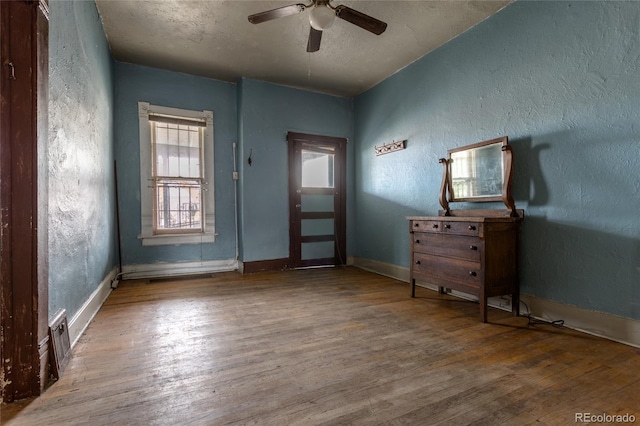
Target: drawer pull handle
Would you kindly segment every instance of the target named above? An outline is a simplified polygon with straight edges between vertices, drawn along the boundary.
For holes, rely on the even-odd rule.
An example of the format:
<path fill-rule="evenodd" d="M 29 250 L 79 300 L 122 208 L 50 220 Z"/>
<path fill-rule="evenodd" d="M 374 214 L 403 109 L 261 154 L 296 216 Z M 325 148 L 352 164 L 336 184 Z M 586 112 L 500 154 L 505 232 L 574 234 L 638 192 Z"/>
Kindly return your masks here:
<path fill-rule="evenodd" d="M 469 275 L 475 277 L 477 274 L 475 271 L 469 271 Z"/>
<path fill-rule="evenodd" d="M 446 229 L 450 229 L 451 227 L 451 225 L 449 224 L 445 224 L 444 227 Z"/>
<path fill-rule="evenodd" d="M 478 250 L 478 247 L 474 245 L 470 245 L 469 248 L 471 250 Z"/>
<path fill-rule="evenodd" d="M 468 229 L 474 231 L 472 230 L 476 230 L 476 226 L 472 225 L 470 225 L 469 224 Z"/>
<path fill-rule="evenodd" d="M 417 265 L 420 265 L 422 263 L 420 262 L 422 261 L 419 260 L 415 261 L 416 266 Z"/>
<path fill-rule="evenodd" d="M 415 223 L 414 226 L 414 227 L 418 227 L 421 225 L 419 223 Z"/>
<path fill-rule="evenodd" d="M 419 244 L 420 242 L 419 238 L 418 240 L 417 238 L 415 241 L 416 244 Z"/>
<path fill-rule="evenodd" d="M 438 228 L 438 224 L 434 224 L 433 223 L 432 228 L 437 229 Z"/>

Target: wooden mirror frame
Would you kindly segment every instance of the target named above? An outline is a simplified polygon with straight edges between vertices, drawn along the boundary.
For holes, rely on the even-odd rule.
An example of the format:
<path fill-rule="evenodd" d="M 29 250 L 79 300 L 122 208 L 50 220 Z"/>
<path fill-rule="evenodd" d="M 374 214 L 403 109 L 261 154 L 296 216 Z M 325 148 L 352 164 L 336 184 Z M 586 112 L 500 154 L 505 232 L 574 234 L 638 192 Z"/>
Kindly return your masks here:
<path fill-rule="evenodd" d="M 439 200 L 443 208 L 445 217 L 452 214 L 448 203 L 461 201 L 466 202 L 479 202 L 502 201 L 509 211 L 511 217 L 519 217 L 511 191 L 513 172 L 513 153 L 511 147 L 508 143 L 508 136 L 502 137 L 448 150 L 448 157 L 439 159 L 439 161 L 444 167 L 444 171 Z M 459 152 L 471 150 L 488 146 L 495 144 L 501 144 L 503 170 L 502 175 L 502 187 L 501 194 L 497 195 L 491 194 L 485 196 L 469 197 L 454 197 L 452 189 L 451 160 L 451 154 Z"/>

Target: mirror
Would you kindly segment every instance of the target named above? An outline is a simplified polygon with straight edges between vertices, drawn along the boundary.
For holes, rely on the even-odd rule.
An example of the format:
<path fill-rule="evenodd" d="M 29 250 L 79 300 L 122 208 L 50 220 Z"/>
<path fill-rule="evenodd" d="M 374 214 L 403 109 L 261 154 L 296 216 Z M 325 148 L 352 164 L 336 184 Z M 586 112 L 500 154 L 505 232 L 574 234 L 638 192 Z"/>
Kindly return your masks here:
<path fill-rule="evenodd" d="M 515 203 L 511 194 L 511 190 L 513 155 L 506 136 L 449 150 L 447 159 L 443 158 L 439 161 L 445 166 L 440 198 L 440 203 L 445 210 L 445 215 L 450 215 L 449 202 L 475 202 L 502 201 L 510 211 L 512 215 L 517 215 L 515 208 Z"/>
<path fill-rule="evenodd" d="M 450 187 L 449 201 L 501 201 L 504 178 L 504 161 L 502 149 L 507 143 L 506 138 L 497 139 L 455 149 L 448 150 Z"/>

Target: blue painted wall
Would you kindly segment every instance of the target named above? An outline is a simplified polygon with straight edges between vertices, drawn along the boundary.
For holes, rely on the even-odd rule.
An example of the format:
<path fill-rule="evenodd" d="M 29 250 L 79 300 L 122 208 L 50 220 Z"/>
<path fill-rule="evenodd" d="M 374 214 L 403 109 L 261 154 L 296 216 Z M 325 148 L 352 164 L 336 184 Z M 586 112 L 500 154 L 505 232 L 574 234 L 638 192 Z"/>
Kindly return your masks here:
<path fill-rule="evenodd" d="M 53 1 L 51 6 L 49 211 L 50 313 L 65 307 L 71 317 L 116 263 L 112 161 L 118 159 L 122 229 L 123 264 L 229 259 L 235 257 L 235 230 L 232 143 L 238 142 L 241 259 L 245 262 L 288 257 L 287 157 L 286 132 L 291 131 L 348 137 L 348 254 L 408 267 L 409 245 L 405 215 L 437 213 L 441 168 L 437 161 L 449 148 L 508 134 L 516 154 L 515 196 L 519 207 L 528 211 L 523 230 L 522 293 L 640 320 L 640 103 L 640 4 L 636 2 L 543 2 L 519 1 L 353 100 L 314 93 L 246 79 L 234 84 L 123 63 L 112 63 L 94 3 Z M 219 234 L 214 244 L 152 247 L 140 246 L 140 200 L 137 101 L 182 108 L 215 111 L 216 229 Z M 375 158 L 373 147 L 401 139 L 409 139 L 407 150 Z M 245 161 L 251 151 L 254 162 L 250 168 Z"/>
<path fill-rule="evenodd" d="M 404 217 L 413 214 L 437 214 L 442 170 L 437 160 L 450 148 L 508 134 L 515 153 L 514 194 L 519 208 L 527 209 L 522 235 L 521 292 L 585 308 L 640 320 L 640 2 L 551 2 L 518 1 L 355 99 L 356 173 L 356 255 L 407 267 L 409 260 L 408 226 Z M 408 139 L 407 150 L 375 158 L 373 146 L 399 139 Z"/>
<path fill-rule="evenodd" d="M 235 258 L 235 229 L 234 194 L 232 176 L 233 164 L 232 145 L 237 139 L 236 84 L 141 66 L 115 62 L 115 154 L 118 170 L 122 252 L 123 265 L 146 264 L 168 262 L 220 260 Z M 215 243 L 143 247 L 138 237 L 140 233 L 140 169 L 138 101 L 145 101 L 155 105 L 194 110 L 212 110 L 214 114 L 215 221 L 217 235 Z"/>
<path fill-rule="evenodd" d="M 50 6 L 50 22 L 49 163 L 49 312 L 51 317 L 60 309 L 65 308 L 70 320 L 116 264 L 113 168 L 113 119 L 112 62 L 108 46 L 94 2 L 51 1 Z"/>
<path fill-rule="evenodd" d="M 243 78 L 238 87 L 239 119 L 239 164 L 241 173 L 240 186 L 240 223 L 242 247 L 241 259 L 246 262 L 262 260 L 288 258 L 289 252 L 288 159 L 286 137 L 288 131 L 348 138 L 347 151 L 347 200 L 348 254 L 353 243 L 353 142 L 353 101 L 349 99 L 310 92 Z M 247 165 L 247 158 L 252 153 L 252 166 Z"/>

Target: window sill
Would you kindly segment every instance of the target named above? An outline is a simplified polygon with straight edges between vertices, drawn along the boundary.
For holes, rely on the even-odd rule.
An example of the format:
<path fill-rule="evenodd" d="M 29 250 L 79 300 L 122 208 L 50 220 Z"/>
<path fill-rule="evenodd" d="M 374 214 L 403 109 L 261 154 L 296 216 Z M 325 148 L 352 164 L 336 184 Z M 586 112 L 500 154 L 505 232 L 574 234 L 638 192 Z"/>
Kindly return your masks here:
<path fill-rule="evenodd" d="M 193 234 L 171 235 L 139 235 L 138 237 L 142 242 L 142 246 L 178 245 L 189 244 L 211 243 L 215 242 L 216 233 L 195 233 Z"/>

